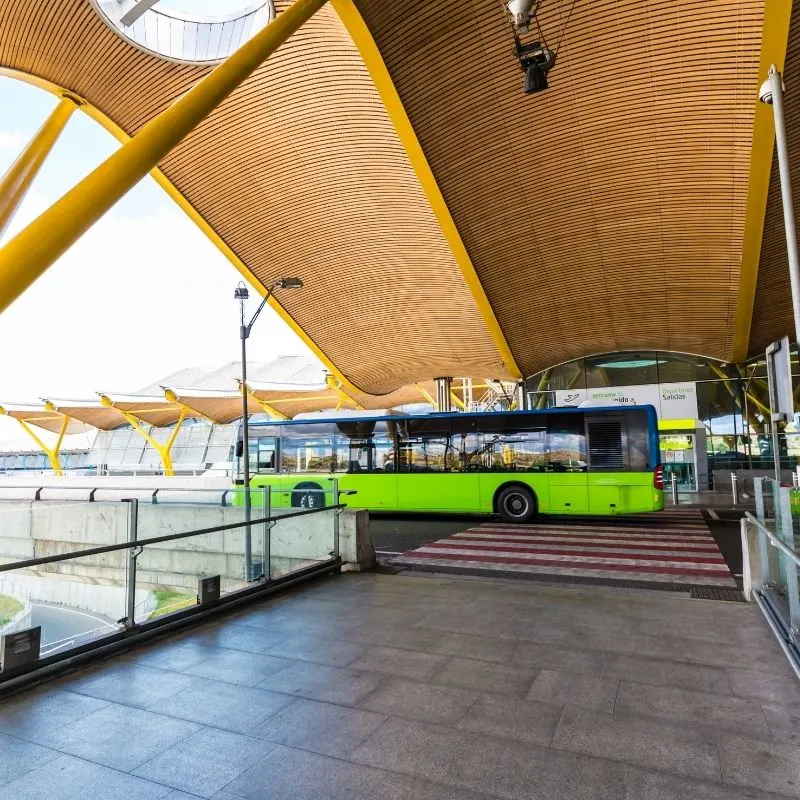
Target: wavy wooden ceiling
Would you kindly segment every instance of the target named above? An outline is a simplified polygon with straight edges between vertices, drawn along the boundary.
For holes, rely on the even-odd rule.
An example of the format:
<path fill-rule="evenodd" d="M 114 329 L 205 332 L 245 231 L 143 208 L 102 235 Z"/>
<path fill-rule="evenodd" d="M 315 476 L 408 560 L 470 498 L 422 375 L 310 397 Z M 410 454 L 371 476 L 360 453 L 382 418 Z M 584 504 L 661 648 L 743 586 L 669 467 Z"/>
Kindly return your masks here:
<path fill-rule="evenodd" d="M 456 3 L 355 0 L 379 48 L 519 367 L 527 375 L 559 362 L 595 352 L 658 348 L 730 358 L 738 290 L 764 0 L 578 0 L 546 93 L 526 97 L 500 0 L 473 0 Z M 283 298 L 287 309 L 337 368 L 364 390 L 382 392 L 440 374 L 501 376 L 501 359 L 421 190 L 358 52 L 331 8 L 324 9 L 161 165 L 163 171 L 255 275 L 265 282 L 280 274 L 302 274 L 307 288 Z M 162 62 L 133 48 L 104 26 L 86 0 L 4 0 L 0 14 L 0 64 L 45 78 L 83 96 L 131 134 L 203 74 L 203 69 Z M 547 0 L 542 24 L 550 44 L 555 44 L 568 0 Z M 758 291 L 770 293 L 770 254 L 766 235 Z M 767 318 L 754 322 L 754 341 L 769 335 Z"/>
<path fill-rule="evenodd" d="M 388 3 L 383 0 L 355 0 L 377 42 L 515 358 L 524 374 L 589 353 L 651 347 L 730 358 L 738 288 L 764 0 L 578 0 L 547 92 L 526 97 L 500 1 Z M 545 0 L 542 22 L 549 44 L 556 43 L 569 0 Z"/>
<path fill-rule="evenodd" d="M 768 344 L 788 334 L 793 342 L 795 337 L 783 213 L 776 153 L 773 159 L 759 266 L 750 341 L 750 355 L 763 354 Z M 794 194 L 796 219 L 800 219 L 800 205 L 798 194 L 800 187 L 800 89 L 800 9 L 794 4 L 783 76 L 787 91 L 785 98 L 785 114 Z"/>
<path fill-rule="evenodd" d="M 332 8 L 326 6 L 240 89 L 159 165 L 163 172 L 247 266 L 263 283 L 283 274 L 303 276 L 305 289 L 280 297 L 286 309 L 343 374 L 363 390 L 379 393 L 440 374 L 505 376 L 501 360 L 358 52 Z M 87 0 L 3 0 L 0 10 L 0 65 L 41 77 L 83 97 L 131 135 L 206 72 L 203 68 L 169 63 L 135 49 L 104 24 Z"/>

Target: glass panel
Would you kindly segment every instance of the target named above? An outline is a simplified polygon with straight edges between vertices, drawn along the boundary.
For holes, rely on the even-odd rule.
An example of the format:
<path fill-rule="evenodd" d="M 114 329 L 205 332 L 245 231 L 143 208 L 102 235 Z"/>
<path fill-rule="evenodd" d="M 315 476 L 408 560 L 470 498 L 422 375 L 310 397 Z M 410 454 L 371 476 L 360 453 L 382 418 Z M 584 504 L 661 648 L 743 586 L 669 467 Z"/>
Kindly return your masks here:
<path fill-rule="evenodd" d="M 399 438 L 399 460 L 398 469 L 402 472 L 445 472 L 449 445 L 449 419 L 422 419 L 398 422 Z"/>
<path fill-rule="evenodd" d="M 656 353 L 635 353 L 611 354 L 586 359 L 586 375 L 588 388 L 609 387 L 658 383 L 658 358 Z"/>
<path fill-rule="evenodd" d="M 395 467 L 394 462 L 394 441 L 396 437 L 396 425 L 392 423 L 391 430 L 386 421 L 365 420 L 357 421 L 337 422 L 335 426 L 336 434 L 336 470 L 353 473 L 394 471 Z"/>
<path fill-rule="evenodd" d="M 269 532 L 267 550 L 269 554 L 270 578 L 274 579 L 331 559 L 335 548 L 337 517 L 336 509 L 326 508 L 315 513 L 286 519 L 278 518 Z M 325 506 L 334 504 L 333 490 L 325 490 Z"/>
<path fill-rule="evenodd" d="M 54 655 L 116 632 L 119 627 L 116 621 L 124 616 L 126 599 L 125 580 L 127 558 L 123 550 L 100 555 L 78 558 L 37 566 L 35 575 L 21 571 L 0 573 L 0 632 L 7 633 L 35 626 L 42 626 L 41 656 Z M 43 506 L 37 510 L 37 522 L 52 531 L 47 542 L 49 553 L 86 549 L 124 541 L 127 534 L 128 504 L 99 502 L 70 504 L 69 525 L 64 519 L 63 506 Z M 21 538 L 7 541 L 4 555 L 16 561 L 33 556 L 33 540 Z M 10 509 L 5 512 L 5 522 L 13 524 L 12 515 L 25 513 Z M 46 519 L 52 514 L 52 524 Z"/>
<path fill-rule="evenodd" d="M 553 413 L 548 415 L 548 457 L 551 470 L 555 472 L 583 472 L 587 470 L 586 445 L 584 427 L 584 415 L 572 413 L 562 414 Z"/>
<path fill-rule="evenodd" d="M 280 451 L 281 473 L 329 473 L 333 471 L 335 461 L 333 451 L 333 425 L 329 423 L 314 423 L 310 424 L 282 426 Z"/>

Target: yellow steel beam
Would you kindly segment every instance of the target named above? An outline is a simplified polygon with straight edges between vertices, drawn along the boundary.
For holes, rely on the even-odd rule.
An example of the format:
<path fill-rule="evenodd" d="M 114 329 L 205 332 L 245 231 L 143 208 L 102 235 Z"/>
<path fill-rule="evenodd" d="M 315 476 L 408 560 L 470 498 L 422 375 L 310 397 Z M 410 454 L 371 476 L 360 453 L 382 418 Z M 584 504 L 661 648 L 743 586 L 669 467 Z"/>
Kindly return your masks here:
<path fill-rule="evenodd" d="M 415 384 L 416 387 L 427 402 L 431 405 L 434 410 L 438 411 L 439 409 L 438 404 L 432 396 L 424 388 L 419 382 Z"/>
<path fill-rule="evenodd" d="M 172 199 L 240 273 L 250 285 L 254 286 L 262 295 L 266 294 L 266 289 L 258 277 L 253 273 L 201 215 L 158 168 L 150 170 L 150 175 L 168 196 Z M 282 307 L 273 294 L 267 302 L 283 320 L 316 355 L 325 366 L 331 372 L 346 386 L 354 391 L 360 391 L 334 364 L 292 316 Z M 132 139 L 126 132 L 96 107 L 81 98 L 80 102 L 82 111 L 105 129 L 123 145 Z M 65 90 L 60 86 L 35 75 L 6 68 L 0 66 L 0 76 L 7 77 L 27 83 L 50 93 L 61 96 Z"/>
<path fill-rule="evenodd" d="M 364 410 L 364 406 L 362 405 L 346 392 L 338 379 L 333 375 L 326 375 L 326 384 L 337 393 L 339 400 L 337 410 L 344 404 L 348 404 L 354 406 L 355 410 Z"/>
<path fill-rule="evenodd" d="M 248 388 L 247 390 L 249 395 L 259 404 L 262 409 L 274 419 L 279 420 L 285 420 L 290 418 L 281 412 L 270 404 L 260 399 L 254 394 L 253 390 Z M 240 392 L 245 390 L 240 381 L 239 385 L 240 387 Z"/>
<path fill-rule="evenodd" d="M 171 456 L 171 450 L 184 421 L 188 417 L 187 409 L 183 408 L 167 441 L 163 444 L 152 436 L 152 424 L 149 431 L 145 426 L 150 424 L 130 412 L 117 407 L 110 398 L 104 395 L 100 395 L 101 404 L 110 408 L 114 408 L 137 433 L 158 453 L 162 463 L 163 471 L 166 476 L 174 476 L 174 468 Z"/>
<path fill-rule="evenodd" d="M 27 422 L 19 417 L 14 417 L 25 432 L 37 445 L 46 455 L 55 475 L 61 476 L 63 473 L 60 461 L 59 452 L 70 421 L 70 418 L 62 414 L 62 421 L 57 440 L 53 447 L 48 447 Z M 7 415 L 11 416 L 4 408 L 0 406 L 0 415 Z"/>
<path fill-rule="evenodd" d="M 331 3 L 359 51 L 418 179 L 441 229 L 507 371 L 515 379 L 521 380 L 522 376 L 469 255 L 403 105 L 379 50 L 366 24 L 352 0 L 331 0 Z"/>
<path fill-rule="evenodd" d="M 766 209 L 769 190 L 774 144 L 774 120 L 772 108 L 758 101 L 758 85 L 754 84 L 751 88 L 755 112 L 751 149 L 750 167 L 739 285 L 731 359 L 734 363 L 743 361 L 748 353 Z M 785 59 L 793 0 L 765 0 L 759 72 L 759 80 L 766 79 L 770 64 L 775 64 L 782 72 Z"/>
<path fill-rule="evenodd" d="M 27 194 L 28 190 L 73 112 L 81 104 L 73 95 L 64 94 L 50 115 L 0 180 L 0 236 L 2 235 Z"/>
<path fill-rule="evenodd" d="M 4 310 L 37 279 L 92 225 L 131 188 L 146 175 L 184 138 L 193 130 L 263 63 L 272 53 L 325 4 L 327 0 L 296 0 L 284 12 L 175 101 L 172 105 L 143 126 L 138 133 L 9 242 L 0 251 L 0 312 Z"/>

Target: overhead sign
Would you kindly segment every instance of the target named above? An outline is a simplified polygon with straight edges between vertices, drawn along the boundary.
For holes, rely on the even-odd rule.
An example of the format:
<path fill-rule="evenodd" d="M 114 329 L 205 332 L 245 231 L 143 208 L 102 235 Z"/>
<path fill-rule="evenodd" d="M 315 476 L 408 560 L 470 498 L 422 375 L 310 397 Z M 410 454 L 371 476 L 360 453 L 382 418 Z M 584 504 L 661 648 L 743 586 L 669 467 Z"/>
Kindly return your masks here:
<path fill-rule="evenodd" d="M 766 354 L 768 377 L 768 384 L 772 422 L 792 420 L 794 413 L 794 401 L 791 370 L 790 353 L 790 345 L 788 337 L 783 337 L 780 341 L 770 344 L 766 350 Z"/>
<path fill-rule="evenodd" d="M 559 390 L 555 391 L 555 403 L 557 407 L 578 406 L 653 405 L 657 412 L 659 419 L 698 419 L 696 384 L 692 382 L 676 382 L 672 383 L 637 385 L 618 387 L 601 387 L 589 389 Z"/>

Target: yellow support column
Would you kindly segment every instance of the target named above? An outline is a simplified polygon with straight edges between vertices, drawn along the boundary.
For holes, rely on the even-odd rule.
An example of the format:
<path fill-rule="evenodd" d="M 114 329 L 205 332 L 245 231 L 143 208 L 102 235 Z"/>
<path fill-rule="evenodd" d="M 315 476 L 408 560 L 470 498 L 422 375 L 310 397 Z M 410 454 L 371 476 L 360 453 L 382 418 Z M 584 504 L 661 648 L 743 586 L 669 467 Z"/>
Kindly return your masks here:
<path fill-rule="evenodd" d="M 338 403 L 336 410 L 340 409 L 343 404 L 352 405 L 357 410 L 361 411 L 365 410 L 363 406 L 344 390 L 341 382 L 331 373 L 326 376 L 326 382 L 329 388 L 333 389 L 338 394 Z"/>
<path fill-rule="evenodd" d="M 80 105 L 80 101 L 70 95 L 65 94 L 42 126 L 0 180 L 0 237 L 2 235 L 24 199 L 33 181 L 75 109 Z"/>
<path fill-rule="evenodd" d="M 16 418 L 23 430 L 35 441 L 38 446 L 46 455 L 55 475 L 61 476 L 63 473 L 60 462 L 59 453 L 62 442 L 70 421 L 71 420 L 64 415 L 56 444 L 52 447 L 48 447 L 38 435 L 34 431 L 30 425 L 20 418 Z M 1 407 L 0 413 L 5 413 Z"/>
<path fill-rule="evenodd" d="M 159 443 L 145 427 L 146 423 L 131 413 L 118 408 L 113 403 L 106 395 L 100 395 L 101 404 L 107 407 L 114 408 L 121 414 L 129 425 L 159 454 L 165 476 L 175 476 L 174 468 L 171 457 L 171 450 L 184 421 L 188 417 L 187 408 L 183 408 L 171 434 L 165 443 Z"/>
<path fill-rule="evenodd" d="M 420 383 L 416 383 L 415 385 L 418 390 L 423 397 L 432 407 L 435 411 L 439 410 L 438 404 L 432 396 L 424 388 Z"/>
<path fill-rule="evenodd" d="M 33 283 L 112 206 L 155 167 L 166 155 L 209 115 L 328 0 L 296 0 L 291 6 L 161 113 L 148 123 L 131 139 L 0 250 L 0 313 Z"/>

